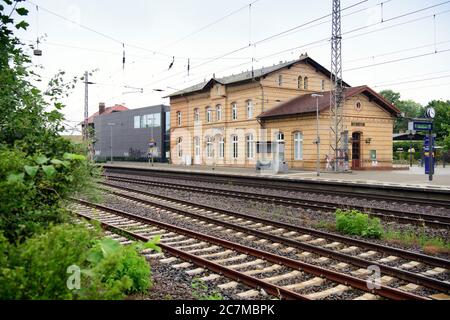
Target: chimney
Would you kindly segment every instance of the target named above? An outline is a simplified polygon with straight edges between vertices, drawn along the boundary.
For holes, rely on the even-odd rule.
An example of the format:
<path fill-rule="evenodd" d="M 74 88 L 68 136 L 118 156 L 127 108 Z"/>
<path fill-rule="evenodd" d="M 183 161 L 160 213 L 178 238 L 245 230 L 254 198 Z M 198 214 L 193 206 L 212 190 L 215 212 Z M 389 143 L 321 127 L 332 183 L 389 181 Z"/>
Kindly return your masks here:
<path fill-rule="evenodd" d="M 105 104 L 104 102 L 100 102 L 99 105 L 99 115 L 103 114 L 105 111 Z"/>

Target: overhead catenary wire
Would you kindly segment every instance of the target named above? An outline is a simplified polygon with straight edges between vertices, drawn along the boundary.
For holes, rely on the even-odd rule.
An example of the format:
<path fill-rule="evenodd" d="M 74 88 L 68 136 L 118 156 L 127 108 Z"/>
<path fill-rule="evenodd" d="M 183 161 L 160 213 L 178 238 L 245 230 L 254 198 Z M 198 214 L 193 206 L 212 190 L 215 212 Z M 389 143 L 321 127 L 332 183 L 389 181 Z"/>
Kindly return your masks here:
<path fill-rule="evenodd" d="M 400 26 L 411 23 L 426 19 L 435 15 L 439 15 L 444 14 L 450 12 L 450 10 L 445 10 L 431 15 L 429 15 L 392 25 L 362 33 L 347 37 L 343 39 L 345 41 L 351 39 L 357 38 L 371 33 L 374 33 Z M 310 48 L 314 45 L 320 43 L 325 43 L 319 46 L 327 45 L 329 39 L 328 37 L 320 40 L 315 41 L 292 48 L 285 50 L 279 51 L 256 59 L 260 61 L 283 53 L 291 51 L 295 49 L 302 49 Z M 230 67 L 229 69 L 234 69 L 232 68 L 243 66 L 249 64 L 245 62 L 238 65 Z M 344 33 L 347 34 L 363 29 L 359 27 L 357 28 Z M 417 10 L 410 13 L 411 14 L 421 11 L 425 10 L 425 8 L 420 9 L 422 10 Z M 397 17 L 404 17 L 408 14 L 403 14 Z M 394 17 L 388 20 L 394 20 L 396 17 Z M 374 25 L 370 25 L 366 27 L 370 27 Z M 380 24 L 381 22 L 375 23 Z M 221 71 L 226 71 L 225 69 Z M 450 1 L 444 2 L 446 3 Z"/>

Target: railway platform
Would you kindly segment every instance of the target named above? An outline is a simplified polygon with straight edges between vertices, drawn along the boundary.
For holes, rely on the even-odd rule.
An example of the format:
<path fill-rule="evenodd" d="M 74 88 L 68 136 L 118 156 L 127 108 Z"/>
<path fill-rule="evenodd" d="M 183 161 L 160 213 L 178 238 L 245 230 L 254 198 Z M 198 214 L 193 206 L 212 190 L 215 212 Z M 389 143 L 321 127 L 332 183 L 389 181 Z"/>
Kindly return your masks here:
<path fill-rule="evenodd" d="M 287 173 L 275 174 L 265 172 L 261 173 L 253 169 L 248 168 L 200 166 L 187 166 L 155 163 L 153 167 L 149 163 L 139 162 L 121 162 L 115 161 L 112 163 L 107 163 L 108 166 L 127 168 L 135 168 L 153 170 L 163 170 L 179 172 L 206 173 L 213 175 L 247 176 L 247 177 L 258 176 L 266 177 L 266 178 L 295 180 L 307 182 L 312 180 L 333 183 L 338 183 L 356 185 L 391 186 L 450 191 L 450 166 L 445 167 L 439 166 L 435 169 L 435 174 L 432 182 L 428 181 L 428 175 L 424 175 L 424 168 L 420 167 L 413 167 L 408 170 L 376 171 L 355 171 L 344 173 L 321 172 L 320 177 L 316 177 L 316 172 L 308 171 L 291 170 Z"/>

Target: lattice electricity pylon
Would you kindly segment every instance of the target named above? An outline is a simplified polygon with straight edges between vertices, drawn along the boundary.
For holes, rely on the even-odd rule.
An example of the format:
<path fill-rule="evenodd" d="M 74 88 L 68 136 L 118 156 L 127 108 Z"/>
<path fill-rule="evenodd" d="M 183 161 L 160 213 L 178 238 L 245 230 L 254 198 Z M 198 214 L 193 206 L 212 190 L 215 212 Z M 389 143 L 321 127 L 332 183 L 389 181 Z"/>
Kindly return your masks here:
<path fill-rule="evenodd" d="M 330 149 L 334 154 L 334 171 L 343 171 L 346 167 L 345 162 L 346 154 L 348 156 L 348 139 L 347 134 L 344 130 L 343 108 L 344 106 L 344 87 L 342 79 L 342 71 L 341 32 L 341 17 L 340 0 L 333 0 L 332 17 L 331 57 L 331 83 L 332 85 L 330 97 Z"/>

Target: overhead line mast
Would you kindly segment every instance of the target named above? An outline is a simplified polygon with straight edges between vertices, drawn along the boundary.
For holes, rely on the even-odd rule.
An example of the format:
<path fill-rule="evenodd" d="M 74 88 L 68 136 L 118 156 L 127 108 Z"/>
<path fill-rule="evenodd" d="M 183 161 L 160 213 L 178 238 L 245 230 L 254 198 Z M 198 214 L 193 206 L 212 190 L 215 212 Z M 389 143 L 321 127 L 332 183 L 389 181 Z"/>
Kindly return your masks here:
<path fill-rule="evenodd" d="M 334 154 L 334 171 L 344 171 L 346 168 L 345 163 L 346 157 L 348 161 L 348 132 L 344 131 L 343 114 L 344 100 L 344 87 L 342 77 L 342 49 L 341 44 L 342 40 L 341 31 L 341 11 L 340 0 L 333 0 L 332 15 L 332 26 L 331 49 L 331 77 L 330 114 L 330 149 Z"/>

